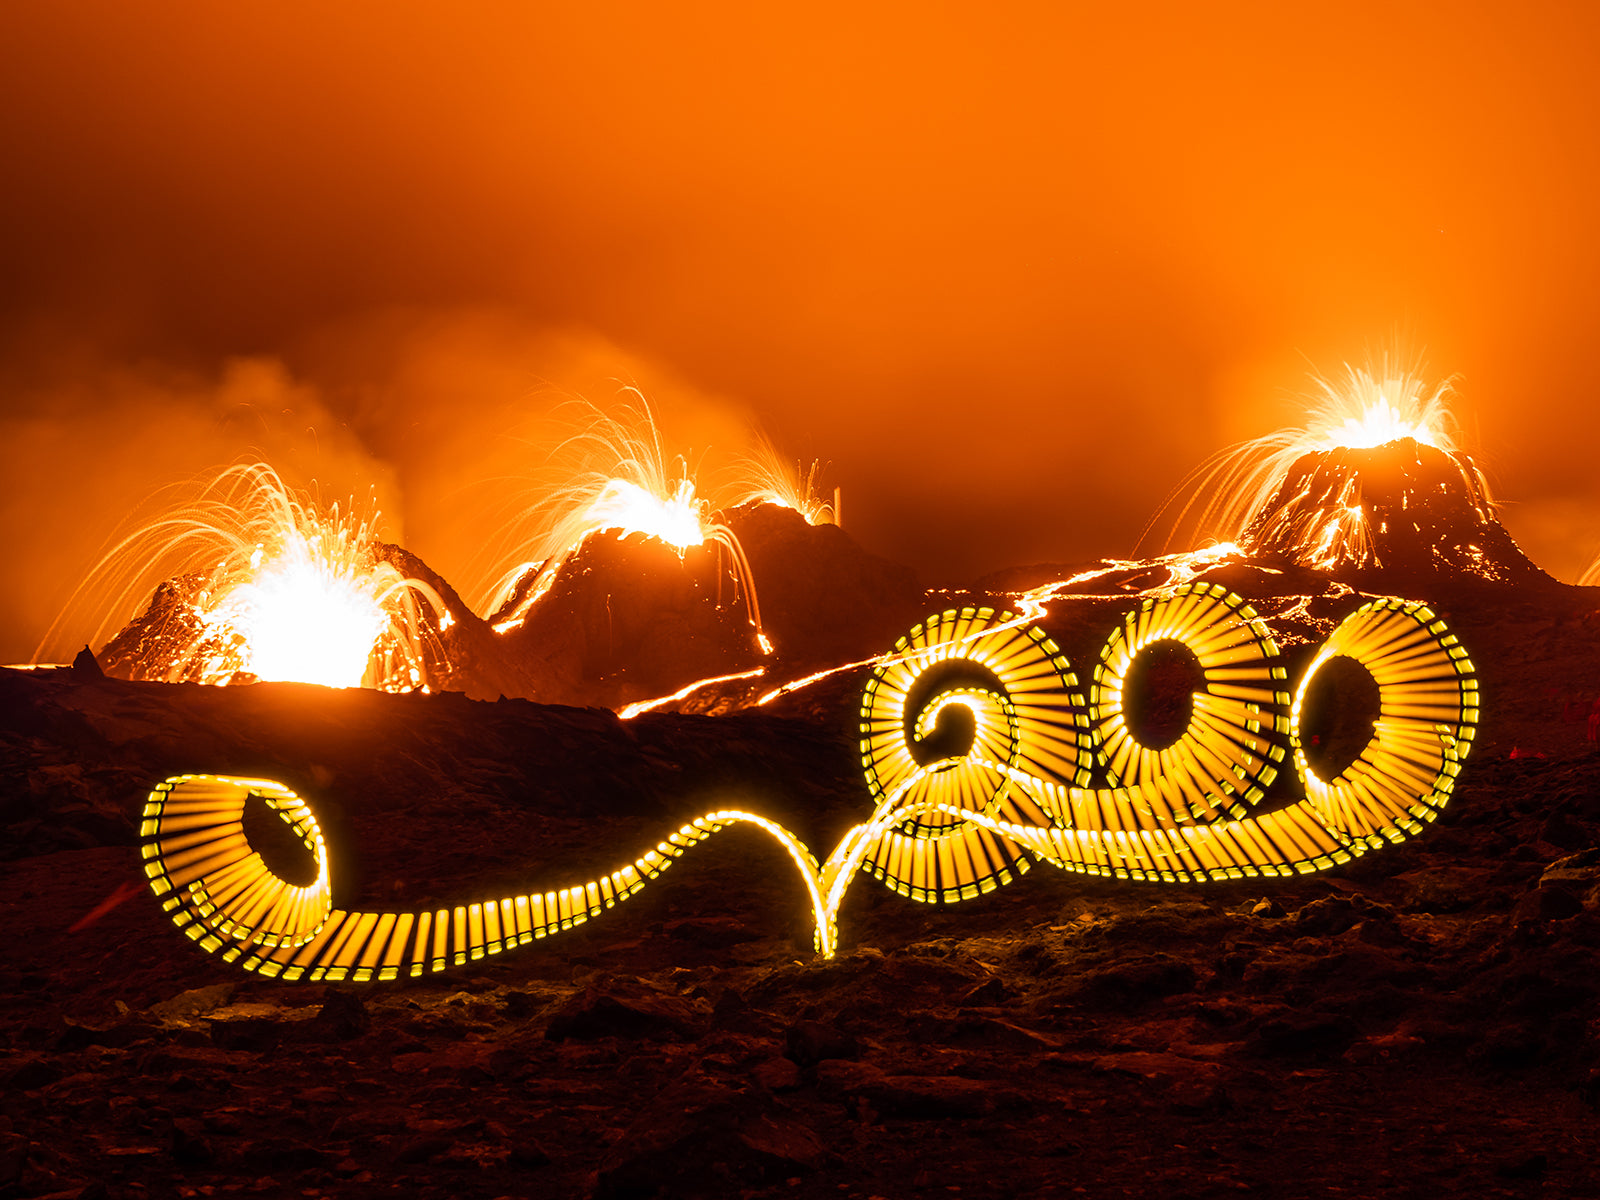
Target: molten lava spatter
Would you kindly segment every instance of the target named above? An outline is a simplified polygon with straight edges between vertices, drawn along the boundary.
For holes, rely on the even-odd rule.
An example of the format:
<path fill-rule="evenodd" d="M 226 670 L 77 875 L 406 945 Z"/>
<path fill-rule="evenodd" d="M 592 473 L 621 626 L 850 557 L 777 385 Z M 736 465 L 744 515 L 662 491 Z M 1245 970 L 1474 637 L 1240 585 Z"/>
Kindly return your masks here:
<path fill-rule="evenodd" d="M 1340 382 L 1319 379 L 1308 425 L 1277 432 L 1222 452 L 1191 477 L 1192 494 L 1178 512 L 1177 525 L 1192 517 L 1196 534 L 1237 542 L 1243 552 L 1321 571 L 1395 569 L 1470 576 L 1499 581 L 1539 575 L 1497 519 L 1487 481 L 1470 456 L 1456 446 L 1448 407 L 1449 384 L 1427 388 L 1415 374 L 1390 369 L 1386 360 L 1375 371 L 1348 367 Z"/>
<path fill-rule="evenodd" d="M 835 487 L 831 501 L 824 499 L 820 479 L 822 465 L 815 459 L 809 465 L 784 458 L 765 434 L 757 433 L 752 449 L 736 461 L 738 476 L 727 491 L 728 498 L 723 507 L 729 509 L 761 504 L 769 504 L 795 510 L 811 525 L 840 523 L 840 491 Z"/>
<path fill-rule="evenodd" d="M 1535 570 L 1494 516 L 1492 503 L 1471 460 L 1459 452 L 1447 453 L 1408 437 L 1371 448 L 1344 447 L 1302 455 L 1291 467 L 1275 494 L 1260 510 L 1240 541 L 1251 554 L 1283 558 L 1318 570 L 1398 568 L 1436 573 L 1464 573 L 1498 581 Z"/>
<path fill-rule="evenodd" d="M 1580 577 L 1577 583 L 1581 586 L 1595 586 L 1600 587 L 1600 554 L 1595 559 Z"/>
<path fill-rule="evenodd" d="M 763 631 L 754 583 L 736 536 L 713 517 L 710 503 L 699 495 L 682 456 L 669 467 L 655 418 L 641 396 L 636 404 L 623 405 L 618 416 L 586 404 L 589 421 L 582 431 L 561 443 L 551 455 L 560 481 L 543 499 L 519 512 L 501 535 L 501 541 L 514 547 L 520 562 L 500 575 L 484 597 L 495 630 L 504 634 L 523 626 L 534 606 L 551 590 L 559 572 L 589 537 L 609 532 L 621 539 L 637 533 L 668 545 L 681 557 L 690 549 L 709 544 L 726 557 L 731 575 L 729 601 L 742 594 L 754 638 L 763 654 L 772 650 Z"/>
<path fill-rule="evenodd" d="M 400 691 L 426 686 L 427 642 L 434 632 L 423 607 L 440 625 L 452 619 L 435 590 L 384 561 L 375 533 L 377 511 L 364 520 L 293 493 L 268 464 L 256 463 L 222 470 L 192 501 L 176 504 L 123 539 L 95 566 L 62 617 L 96 604 L 103 610 L 95 640 L 156 580 L 162 580 L 145 612 L 107 644 L 99 656 L 107 672 L 137 679 L 225 684 L 237 680 L 299 681 L 342 687 L 365 686 Z"/>

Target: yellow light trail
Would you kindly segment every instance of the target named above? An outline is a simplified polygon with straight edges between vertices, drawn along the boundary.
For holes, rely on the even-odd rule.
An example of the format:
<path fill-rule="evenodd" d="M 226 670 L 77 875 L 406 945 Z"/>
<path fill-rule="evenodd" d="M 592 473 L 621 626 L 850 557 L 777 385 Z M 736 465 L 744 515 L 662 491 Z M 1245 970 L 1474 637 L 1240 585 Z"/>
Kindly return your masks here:
<path fill-rule="evenodd" d="M 976 607 L 948 610 L 916 626 L 876 668 L 862 700 L 862 763 L 876 808 L 821 863 L 784 827 L 752 811 L 722 808 L 689 822 L 627 864 L 591 880 L 420 912 L 349 912 L 332 907 L 327 848 L 310 806 L 279 783 L 205 775 L 171 776 L 150 793 L 141 830 L 145 875 L 175 924 L 202 947 L 245 969 L 288 980 L 382 980 L 441 971 L 583 924 L 634 894 L 690 847 L 733 823 L 752 823 L 780 842 L 800 875 L 823 958 L 837 953 L 837 915 L 851 882 L 864 871 L 914 899 L 948 904 L 1003 886 L 1036 859 L 1072 871 L 1135 880 L 1194 882 L 1294 875 L 1324 869 L 1420 832 L 1446 806 L 1471 743 L 1481 709 L 1475 670 L 1456 638 L 1424 603 L 1387 598 L 1366 603 L 1340 623 L 1314 660 L 1285 713 L 1265 633 L 1243 600 L 1213 585 L 1193 585 L 1147 604 L 1108 640 L 1101 666 L 1116 665 L 1134 642 L 1157 631 L 1185 638 L 1207 670 L 1207 693 L 1245 705 L 1211 714 L 1186 754 L 1251 749 L 1206 793 L 1203 773 L 1188 772 L 1200 802 L 1169 777 L 1180 761 L 1151 758 L 1113 787 L 1085 787 L 1100 750 L 1070 667 L 1047 635 L 1007 613 Z M 1332 779 L 1323 780 L 1306 759 L 1301 722 L 1307 691 L 1327 662 L 1349 657 L 1377 683 L 1380 714 L 1360 755 Z M 252 795 L 289 826 L 313 858 L 315 877 L 300 886 L 281 879 L 249 843 L 242 816 Z M 1270 755 L 1255 754 L 1248 735 L 1277 729 L 1282 716 L 1307 797 L 1274 810 L 1236 815 L 1235 799 L 1249 809 Z M 942 715 L 959 709 L 972 715 L 971 739 L 953 754 L 943 742 Z"/>

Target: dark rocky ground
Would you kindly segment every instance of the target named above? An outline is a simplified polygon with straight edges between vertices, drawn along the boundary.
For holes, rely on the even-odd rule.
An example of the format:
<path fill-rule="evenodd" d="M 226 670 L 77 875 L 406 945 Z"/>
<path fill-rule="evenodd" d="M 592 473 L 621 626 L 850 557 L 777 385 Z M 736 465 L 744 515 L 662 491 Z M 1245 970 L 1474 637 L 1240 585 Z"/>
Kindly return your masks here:
<path fill-rule="evenodd" d="M 1565 589 L 1532 595 L 1484 592 L 1452 604 L 1451 620 L 1484 672 L 1486 721 L 1447 815 L 1421 838 L 1322 876 L 1221 886 L 1157 886 L 1082 879 L 1042 867 L 985 899 L 940 910 L 915 904 L 861 879 L 842 912 L 843 954 L 815 963 L 797 878 L 773 845 L 742 829 L 719 834 L 618 910 L 569 934 L 426 980 L 353 987 L 279 985 L 234 971 L 175 933 L 139 880 L 134 823 L 148 786 L 176 770 L 270 774 L 310 797 L 334 848 L 338 903 L 418 907 L 562 880 L 630 859 L 682 818 L 736 800 L 778 817 L 822 854 L 866 809 L 851 729 L 860 675 L 839 676 L 767 710 L 714 718 L 650 713 L 626 724 L 599 710 L 263 685 L 226 689 L 99 680 L 69 671 L 0 674 L 0 1197 L 343 1196 L 467 1197 L 780 1196 L 810 1197 L 1211 1196 L 1600 1196 L 1600 758 L 1587 720 L 1600 693 L 1600 592 Z"/>

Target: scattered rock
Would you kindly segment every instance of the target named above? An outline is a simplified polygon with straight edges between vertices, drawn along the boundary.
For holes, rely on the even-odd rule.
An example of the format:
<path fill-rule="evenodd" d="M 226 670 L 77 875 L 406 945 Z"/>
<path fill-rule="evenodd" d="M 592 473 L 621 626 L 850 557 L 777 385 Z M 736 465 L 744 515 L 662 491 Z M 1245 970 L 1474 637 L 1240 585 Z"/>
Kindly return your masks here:
<path fill-rule="evenodd" d="M 1196 985 L 1197 973 L 1192 963 L 1164 953 L 1157 953 L 1116 962 L 1091 971 L 1071 989 L 1069 994 L 1080 1004 L 1100 1010 L 1118 1009 L 1141 1005 L 1173 995 L 1192 991 Z"/>
<path fill-rule="evenodd" d="M 785 1033 L 785 1056 L 802 1069 L 815 1067 L 820 1062 L 832 1059 L 855 1059 L 859 1054 L 859 1047 L 855 1038 L 824 1023 L 812 1020 L 804 1020 L 794 1023 Z"/>
<path fill-rule="evenodd" d="M 1535 1152 L 1506 1161 L 1496 1167 L 1495 1172 L 1497 1177 L 1510 1180 L 1530 1180 L 1543 1178 L 1548 1168 L 1548 1159 L 1544 1153 Z"/>
<path fill-rule="evenodd" d="M 1301 934 L 1315 936 L 1336 936 L 1363 922 L 1393 920 L 1393 911 L 1358 894 L 1354 895 L 1335 895 L 1312 901 L 1297 911 L 1291 919 L 1294 929 Z"/>
<path fill-rule="evenodd" d="M 787 1057 L 773 1057 L 760 1062 L 751 1071 L 751 1078 L 762 1087 L 774 1092 L 792 1091 L 801 1085 L 801 1072 L 796 1063 Z"/>
<path fill-rule="evenodd" d="M 346 1042 L 363 1035 L 370 1029 L 371 1021 L 361 993 L 353 990 L 335 990 L 330 992 L 316 1016 L 306 1023 L 304 1036 L 311 1040 L 335 1043 Z"/>
<path fill-rule="evenodd" d="M 23 1092 L 43 1088 L 62 1078 L 63 1070 L 56 1062 L 43 1058 L 27 1058 L 13 1068 L 5 1077 L 6 1091 Z"/>
<path fill-rule="evenodd" d="M 554 1041 L 590 1041 L 607 1037 L 660 1041 L 691 1040 L 704 1021 L 692 1006 L 676 997 L 654 994 L 635 989 L 626 998 L 590 986 L 557 1009 L 547 1028 L 546 1037 Z"/>
<path fill-rule="evenodd" d="M 26 1166 L 31 1150 L 30 1139 L 13 1132 L 0 1132 L 0 1187 L 10 1188 L 18 1183 Z"/>
<path fill-rule="evenodd" d="M 875 1116 L 920 1120 L 981 1117 L 1002 1108 L 1021 1108 L 1029 1103 L 1028 1097 L 1018 1089 L 992 1081 L 949 1076 L 891 1075 L 867 1064 L 832 1060 L 817 1065 L 818 1089 L 826 1094 L 869 1109 Z"/>
<path fill-rule="evenodd" d="M 164 1020 L 179 1020 L 198 1017 L 229 1004 L 238 986 L 232 982 L 223 982 L 182 992 L 168 1000 L 151 1005 L 149 1010 L 151 1014 Z"/>
<path fill-rule="evenodd" d="M 173 1119 L 171 1133 L 171 1150 L 174 1160 L 183 1165 L 201 1165 L 211 1162 L 214 1157 L 213 1148 L 205 1136 L 205 1127 L 203 1122 L 197 1118 L 183 1117 Z"/>
<path fill-rule="evenodd" d="M 1343 1015 L 1290 1010 L 1263 1021 L 1241 1048 L 1247 1053 L 1262 1057 L 1335 1057 L 1343 1053 L 1355 1038 L 1357 1031 L 1353 1022 Z"/>
<path fill-rule="evenodd" d="M 1562 920 L 1576 915 L 1583 910 L 1583 903 L 1564 887 L 1557 885 L 1542 884 L 1521 896 L 1513 907 L 1510 920 L 1513 925 L 1523 925 L 1535 922 Z"/>
<path fill-rule="evenodd" d="M 430 1162 L 447 1154 L 456 1144 L 455 1138 L 450 1136 L 434 1135 L 415 1138 L 408 1142 L 396 1153 L 395 1158 L 397 1162 L 408 1164 L 417 1164 Z"/>
<path fill-rule="evenodd" d="M 1600 847 L 1594 847 L 1552 862 L 1542 871 L 1539 882 L 1541 886 L 1563 885 L 1580 891 L 1600 883 Z"/>
<path fill-rule="evenodd" d="M 763 1106 L 757 1094 L 712 1083 L 701 1077 L 691 1077 L 666 1087 L 630 1124 L 605 1157 L 599 1170 L 594 1195 L 602 1200 L 625 1197 L 736 1194 L 740 1189 L 769 1185 L 812 1172 L 824 1163 L 828 1155 L 819 1137 L 806 1126 Z"/>

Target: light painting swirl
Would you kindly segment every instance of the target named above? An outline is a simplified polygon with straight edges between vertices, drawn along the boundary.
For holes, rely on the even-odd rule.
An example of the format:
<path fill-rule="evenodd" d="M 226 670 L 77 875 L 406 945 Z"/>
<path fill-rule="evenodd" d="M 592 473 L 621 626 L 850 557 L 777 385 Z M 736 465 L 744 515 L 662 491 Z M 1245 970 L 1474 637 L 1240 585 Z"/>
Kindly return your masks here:
<path fill-rule="evenodd" d="M 730 824 L 747 821 L 765 830 L 784 846 L 807 882 L 814 913 L 821 914 L 816 862 L 801 842 L 776 823 L 750 813 L 723 810 L 697 818 L 627 865 L 600 878 L 554 889 L 413 913 L 348 912 L 331 907 L 326 853 L 316 821 L 301 798 L 276 782 L 207 775 L 185 775 L 166 779 L 149 794 L 143 825 L 145 869 L 150 885 L 177 926 L 206 949 L 245 969 L 286 980 L 337 981 L 389 980 L 441 971 L 580 925 L 636 893 L 691 846 Z M 297 888 L 280 878 L 249 845 L 242 818 L 250 799 L 264 800 L 317 857 L 318 879 L 310 888 Z"/>
<path fill-rule="evenodd" d="M 1088 781 L 1089 743 L 1075 677 L 1053 641 L 1015 615 L 971 606 L 934 616 L 899 640 L 887 660 L 874 669 L 864 691 L 861 713 L 862 753 L 866 782 L 882 813 L 885 797 L 897 797 L 903 784 L 931 763 L 948 759 L 950 765 L 921 776 L 922 800 L 942 807 L 920 808 L 866 849 L 865 869 L 897 891 L 918 900 L 954 902 L 1006 884 L 1032 864 L 1020 847 L 984 826 L 953 815 L 958 811 L 980 812 L 1011 823 L 1040 824 L 1050 820 L 1024 789 L 1013 786 L 1009 772 L 1067 778 L 1079 783 Z M 1005 771 L 977 765 L 988 760 L 1004 765 Z"/>
<path fill-rule="evenodd" d="M 1270 736 L 1287 732 L 1285 673 L 1274 639 L 1249 605 L 1220 585 L 1195 582 L 1143 602 L 1108 639 L 1094 673 L 1090 712 L 1111 785 L 1139 789 L 1166 824 L 1217 819 L 1220 809 L 1233 817 L 1243 816 L 1275 778 L 1286 749 Z M 1203 689 L 1194 694 L 1191 718 L 1174 742 L 1160 747 L 1145 746 L 1129 727 L 1125 699 L 1133 669 L 1142 655 L 1166 643 L 1189 651 L 1203 676 Z"/>
<path fill-rule="evenodd" d="M 1014 879 L 1035 859 L 1072 871 L 1126 879 L 1193 882 L 1293 875 L 1324 869 L 1419 832 L 1446 804 L 1473 738 L 1480 708 L 1475 670 L 1456 638 L 1426 604 L 1389 598 L 1371 601 L 1344 619 L 1314 657 L 1290 702 L 1276 646 L 1248 605 L 1225 589 L 1205 584 L 1180 587 L 1141 606 L 1105 644 L 1089 707 L 1076 692 L 1076 677 L 1053 641 L 1023 618 L 985 608 L 950 609 L 913 628 L 874 669 L 861 701 L 861 753 L 874 814 L 849 832 L 821 866 L 796 837 L 765 816 L 723 809 L 693 820 L 631 862 L 597 879 L 421 912 L 351 912 L 333 908 L 327 851 L 315 815 L 300 797 L 276 782 L 205 775 L 169 777 L 150 792 L 141 829 L 145 876 L 176 925 L 201 946 L 244 969 L 286 980 L 381 981 L 442 971 L 580 925 L 633 895 L 691 846 L 734 822 L 757 824 L 781 844 L 798 871 L 815 923 L 815 949 L 826 959 L 838 950 L 837 915 L 851 881 L 864 871 L 914 899 L 947 903 L 968 899 Z M 1129 727 L 1123 695 L 1140 651 L 1163 640 L 1187 646 L 1204 675 L 1185 729 L 1165 748 L 1142 746 Z M 1377 714 L 1345 762 L 1330 760 L 1308 731 L 1314 692 L 1343 669 L 1375 687 Z M 307 882 L 284 880 L 251 843 L 246 816 L 253 802 L 285 824 L 311 857 Z M 1272 808 L 1263 795 L 1285 753 L 1276 738 L 1286 732 L 1306 795 Z M 1086 787 L 1097 764 L 1113 786 Z"/>

